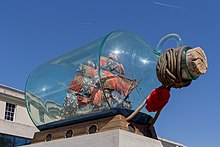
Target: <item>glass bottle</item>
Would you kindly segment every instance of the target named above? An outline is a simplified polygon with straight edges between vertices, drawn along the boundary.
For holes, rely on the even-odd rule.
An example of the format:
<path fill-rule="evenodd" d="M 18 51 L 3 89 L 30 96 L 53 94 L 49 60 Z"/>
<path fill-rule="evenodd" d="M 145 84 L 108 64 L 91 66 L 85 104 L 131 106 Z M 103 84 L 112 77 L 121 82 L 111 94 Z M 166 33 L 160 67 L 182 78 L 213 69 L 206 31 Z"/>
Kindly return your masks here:
<path fill-rule="evenodd" d="M 100 112 L 107 110 L 120 109 L 129 111 L 134 110 L 143 102 L 153 89 L 159 87 L 160 83 L 157 78 L 156 71 L 157 58 L 161 52 L 161 48 L 166 41 L 170 39 L 176 40 L 178 46 L 181 46 L 181 40 L 178 35 L 173 34 L 163 37 L 156 49 L 156 50 L 142 38 L 132 33 L 124 31 L 115 31 L 99 39 L 81 47 L 70 51 L 37 67 L 29 76 L 26 83 L 25 94 L 25 98 L 28 112 L 34 124 L 40 129 L 44 126 L 54 122 L 58 124 L 63 121 L 68 122 L 69 120 L 73 121 L 80 116 L 84 117 L 93 115 L 94 116 Z M 151 122 L 155 114 L 143 109 L 142 112 L 152 118 L 147 120 Z"/>

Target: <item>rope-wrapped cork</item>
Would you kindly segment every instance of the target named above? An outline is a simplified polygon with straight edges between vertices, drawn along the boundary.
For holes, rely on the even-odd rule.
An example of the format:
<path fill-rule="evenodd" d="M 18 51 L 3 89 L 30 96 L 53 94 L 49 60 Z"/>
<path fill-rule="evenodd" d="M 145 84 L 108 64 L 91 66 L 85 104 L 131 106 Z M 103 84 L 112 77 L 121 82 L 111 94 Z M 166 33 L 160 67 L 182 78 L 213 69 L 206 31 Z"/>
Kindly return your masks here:
<path fill-rule="evenodd" d="M 158 80 L 162 83 L 162 87 L 169 88 L 167 89 L 174 88 L 180 88 L 188 86 L 191 84 L 191 81 L 197 79 L 201 74 L 205 74 L 207 70 L 208 66 L 207 59 L 205 54 L 203 50 L 199 47 L 193 48 L 193 49 L 189 47 L 180 47 L 176 49 L 172 48 L 171 48 L 167 50 L 162 54 L 159 57 L 156 69 L 157 70 L 157 74 Z M 147 98 L 131 115 L 126 118 L 127 121 L 131 120 L 145 105 L 147 101 Z M 151 123 L 150 127 L 153 126 L 157 119 L 159 115 L 161 110 L 159 110 L 154 118 L 153 122 Z"/>
<path fill-rule="evenodd" d="M 174 48 L 169 49 L 165 52 L 159 57 L 156 70 L 157 70 L 157 75 L 158 79 L 162 84 L 163 87 L 170 88 L 180 88 L 188 86 L 191 84 L 191 81 L 197 79 L 199 75 L 204 74 L 205 74 L 208 66 L 207 59 L 205 54 L 203 50 L 199 47 L 194 48 L 192 49 L 189 47 L 179 47 L 181 48 L 173 49 Z"/>

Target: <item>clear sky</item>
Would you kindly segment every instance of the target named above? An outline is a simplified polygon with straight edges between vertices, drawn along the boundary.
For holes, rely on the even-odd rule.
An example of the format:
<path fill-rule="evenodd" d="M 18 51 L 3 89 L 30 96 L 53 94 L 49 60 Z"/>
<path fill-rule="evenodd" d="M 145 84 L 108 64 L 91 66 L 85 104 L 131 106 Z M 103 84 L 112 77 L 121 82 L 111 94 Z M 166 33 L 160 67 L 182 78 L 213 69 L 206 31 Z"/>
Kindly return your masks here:
<path fill-rule="evenodd" d="M 69 0 L 64 1 L 52 0 L 41 0 L 33 1 L 28 0 L 12 1 L 0 1 L 0 83 L 22 90 L 24 90 L 26 80 L 31 71 L 40 64 L 46 61 L 64 53 L 71 49 L 79 47 L 98 38 L 103 36 L 111 31 L 121 29 L 136 33 L 145 38 L 151 45 L 155 47 L 160 38 L 166 34 L 175 32 L 179 34 L 182 38 L 184 45 L 188 45 L 193 47 L 200 46 L 204 49 L 207 55 L 209 63 L 208 73 L 192 83 L 190 87 L 178 90 L 173 89 L 171 93 L 171 99 L 161 114 L 156 124 L 156 128 L 158 136 L 185 144 L 190 147 L 220 147 L 220 104 L 219 87 L 220 79 L 219 75 L 220 71 L 220 50 L 218 44 L 220 41 L 220 1 L 216 0 L 203 1 L 199 0 L 186 0 L 182 1 L 178 0 L 140 0 L 134 1 L 130 0 L 86 0 Z"/>

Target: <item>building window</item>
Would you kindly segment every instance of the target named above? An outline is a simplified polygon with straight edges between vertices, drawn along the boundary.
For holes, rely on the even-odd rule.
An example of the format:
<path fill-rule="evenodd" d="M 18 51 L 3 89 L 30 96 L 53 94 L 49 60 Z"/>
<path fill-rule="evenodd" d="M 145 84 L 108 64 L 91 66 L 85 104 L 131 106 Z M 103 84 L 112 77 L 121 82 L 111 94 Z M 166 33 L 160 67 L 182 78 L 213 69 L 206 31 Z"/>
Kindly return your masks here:
<path fill-rule="evenodd" d="M 31 144 L 32 140 L 30 139 L 16 136 L 5 134 L 0 133 L 0 146 L 3 147 L 15 147 L 25 145 Z"/>
<path fill-rule="evenodd" d="M 14 104 L 6 103 L 5 116 L 5 120 L 8 120 L 13 121 L 14 120 L 15 106 Z"/>

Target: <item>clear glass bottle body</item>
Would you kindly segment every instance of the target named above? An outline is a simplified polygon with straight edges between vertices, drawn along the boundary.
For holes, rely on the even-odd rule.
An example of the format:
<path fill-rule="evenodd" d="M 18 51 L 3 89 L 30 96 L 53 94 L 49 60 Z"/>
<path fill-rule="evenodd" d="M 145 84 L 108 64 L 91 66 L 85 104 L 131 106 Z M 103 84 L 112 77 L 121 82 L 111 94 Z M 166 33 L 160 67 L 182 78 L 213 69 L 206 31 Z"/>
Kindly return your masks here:
<path fill-rule="evenodd" d="M 149 44 L 140 37 L 132 33 L 121 31 L 116 31 L 107 35 L 102 38 L 92 42 L 77 49 L 71 51 L 45 63 L 36 68 L 30 75 L 26 84 L 25 94 L 27 107 L 28 112 L 32 120 L 37 127 L 52 122 L 58 122 L 61 120 L 67 120 L 73 117 L 90 114 L 108 109 L 115 108 L 135 110 L 143 101 L 149 95 L 152 90 L 160 85 L 159 81 L 157 80 L 156 73 L 157 55 L 155 55 L 154 50 Z M 144 109 L 141 111 L 153 117 L 156 114 L 148 112 Z"/>

